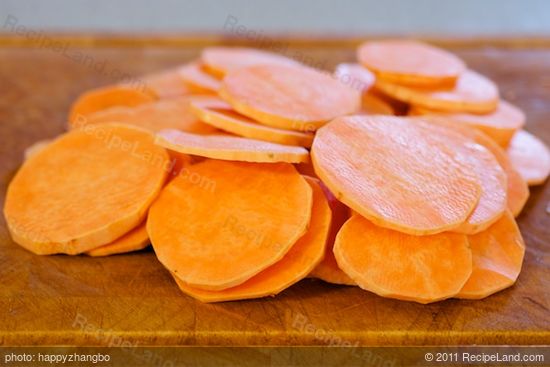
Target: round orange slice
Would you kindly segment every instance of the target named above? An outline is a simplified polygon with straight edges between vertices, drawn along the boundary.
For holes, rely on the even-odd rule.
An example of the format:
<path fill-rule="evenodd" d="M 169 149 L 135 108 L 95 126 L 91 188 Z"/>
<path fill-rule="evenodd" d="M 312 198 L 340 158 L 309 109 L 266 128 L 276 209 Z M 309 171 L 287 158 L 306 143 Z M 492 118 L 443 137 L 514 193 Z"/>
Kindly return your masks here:
<path fill-rule="evenodd" d="M 335 78 L 345 85 L 355 90 L 357 90 L 363 93 L 367 92 L 374 84 L 375 80 L 374 74 L 367 69 L 360 65 L 355 63 L 341 63 L 336 66 L 334 74 Z"/>
<path fill-rule="evenodd" d="M 308 150 L 302 147 L 284 145 L 234 136 L 216 135 L 200 135 L 184 132 L 177 130 L 162 130 L 157 135 L 156 143 L 168 149 L 183 153 L 217 159 L 237 161 L 270 163 L 276 162 L 300 163 L 309 161 L 309 154 Z"/>
<path fill-rule="evenodd" d="M 507 149 L 507 154 L 512 164 L 530 186 L 539 185 L 546 181 L 550 173 L 550 152 L 547 146 L 539 139 L 530 133 L 524 130 L 519 130 L 513 137 Z"/>
<path fill-rule="evenodd" d="M 220 290 L 237 286 L 279 261 L 306 232 L 311 218 L 312 198 L 312 189 L 292 165 L 287 163 L 263 164 L 208 160 L 189 167 L 185 175 L 180 175 L 169 183 L 150 209 L 147 222 L 147 231 L 158 258 L 167 269 L 190 287 L 211 290 Z"/>
<path fill-rule="evenodd" d="M 473 257 L 473 270 L 471 276 L 456 297 L 458 298 L 477 299 L 483 298 L 513 285 L 521 271 L 525 250 L 524 242 L 519 229 L 511 213 L 508 212 L 497 222 L 484 232 L 468 237 Z"/>
<path fill-rule="evenodd" d="M 205 92 L 212 92 L 216 93 L 219 89 L 221 84 L 219 80 L 203 71 L 201 65 L 197 62 L 192 62 L 188 64 L 183 66 L 179 69 L 179 73 L 183 81 L 187 84 L 189 88 L 198 93 Z"/>
<path fill-rule="evenodd" d="M 209 47 L 202 50 L 201 59 L 203 65 L 211 74 L 221 78 L 227 74 L 234 71 L 245 67 L 268 64 L 275 65 L 291 65 L 289 66 L 301 65 L 298 62 L 282 55 L 251 48 L 239 47 Z"/>
<path fill-rule="evenodd" d="M 409 40 L 387 40 L 383 41 L 371 41 L 363 43 L 358 49 L 357 57 L 361 65 L 375 72 L 377 77 L 392 83 L 414 86 L 435 86 L 454 82 L 466 69 L 464 62 L 454 55 L 442 49 L 420 42 Z"/>
<path fill-rule="evenodd" d="M 310 272 L 322 259 L 331 221 L 331 210 L 316 179 L 306 178 L 313 191 L 313 202 L 311 220 L 307 231 L 292 247 L 281 260 L 272 265 L 238 286 L 218 291 L 211 291 L 189 287 L 175 275 L 174 277 L 178 285 L 183 292 L 203 302 L 217 302 L 265 297 L 275 295 L 306 277 Z"/>
<path fill-rule="evenodd" d="M 202 121 L 217 128 L 243 137 L 287 145 L 310 147 L 313 140 L 313 134 L 290 130 L 286 130 L 260 124 L 248 118 L 233 111 L 230 105 L 222 100 L 203 101 L 195 101 L 190 104 L 192 112 Z M 225 102 L 226 106 L 220 106 Z"/>
<path fill-rule="evenodd" d="M 89 256 L 96 257 L 108 256 L 142 250 L 149 245 L 149 238 L 146 230 L 145 221 L 137 227 L 133 229 L 121 237 L 110 243 L 88 251 L 84 253 Z"/>
<path fill-rule="evenodd" d="M 170 69 L 145 75 L 139 78 L 130 81 L 124 84 L 130 87 L 139 88 L 146 88 L 153 91 L 160 99 L 179 97 L 190 94 L 191 90 L 186 85 L 180 75 L 178 69 Z"/>
<path fill-rule="evenodd" d="M 11 234 L 15 242 L 37 254 L 51 254 L 55 253 L 78 254 L 114 241 L 143 221 L 149 207 L 164 185 L 169 169 L 169 156 L 165 149 L 154 144 L 154 137 L 145 130 L 137 129 L 124 125 L 100 125 L 71 131 L 61 136 L 25 161 L 8 187 L 4 210 L 4 214 Z"/>
<path fill-rule="evenodd" d="M 499 98 L 499 94 L 498 89 L 492 81 L 481 75 L 471 70 L 467 70 L 461 74 L 454 86 L 444 89 L 415 89 L 407 86 L 391 83 L 381 79 L 377 79 L 376 86 L 377 90 L 387 95 L 400 101 L 408 103 L 414 106 L 435 110 L 457 112 L 466 112 L 482 114 L 494 112 L 498 106 Z"/>
<path fill-rule="evenodd" d="M 429 139 L 424 127 L 421 128 L 410 119 L 391 116 L 362 116 L 339 117 L 317 132 L 311 151 L 315 172 L 340 201 L 378 225 L 411 234 L 424 235 L 451 230 L 464 223 L 477 204 L 480 194 L 478 179 L 464 159 L 453 149 L 448 151 L 446 144 Z"/>
<path fill-rule="evenodd" d="M 376 226 L 361 216 L 353 215 L 343 226 L 337 235 L 334 251 L 338 264 L 360 287 L 381 296 L 424 303 L 434 302 L 455 296 L 462 288 L 472 273 L 472 253 L 469 247 L 467 236 L 448 232 L 424 236 L 414 236 Z"/>
<path fill-rule="evenodd" d="M 263 65 L 240 69 L 226 76 L 223 81 L 220 95 L 238 112 L 266 125 L 284 129 L 312 132 L 333 118 L 357 112 L 360 108 L 361 103 L 359 91 L 351 89 L 332 77 L 317 70 L 303 66 L 298 67 L 278 65 Z"/>

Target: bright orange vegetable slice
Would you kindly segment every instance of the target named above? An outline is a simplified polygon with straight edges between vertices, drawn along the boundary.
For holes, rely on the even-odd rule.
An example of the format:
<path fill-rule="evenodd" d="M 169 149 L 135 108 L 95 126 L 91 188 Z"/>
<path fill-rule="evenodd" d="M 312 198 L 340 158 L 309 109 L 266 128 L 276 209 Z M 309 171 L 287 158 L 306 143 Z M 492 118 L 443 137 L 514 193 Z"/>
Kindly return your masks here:
<path fill-rule="evenodd" d="M 113 107 L 118 106 L 134 107 L 143 104 L 155 101 L 157 98 L 156 94 L 150 89 L 141 87 L 133 87 L 125 85 L 115 85 L 94 89 L 83 93 L 72 105 L 69 116 L 69 122 L 71 126 L 86 124 L 86 118 L 92 113 Z"/>
<path fill-rule="evenodd" d="M 497 222 L 484 232 L 468 237 L 473 257 L 473 270 L 471 276 L 456 297 L 458 298 L 477 299 L 483 298 L 513 285 L 521 271 L 525 248 L 524 242 L 519 229 L 511 213 L 508 212 Z"/>
<path fill-rule="evenodd" d="M 287 145 L 310 147 L 313 140 L 313 134 L 296 131 L 280 129 L 260 124 L 248 118 L 233 111 L 229 103 L 218 109 L 224 101 L 220 100 L 206 101 L 199 101 L 191 102 L 191 109 L 196 116 L 202 121 L 217 128 L 243 137 Z"/>
<path fill-rule="evenodd" d="M 435 142 L 426 131 L 424 126 L 420 127 L 412 119 L 390 116 L 363 116 L 338 117 L 317 132 L 311 151 L 315 172 L 340 201 L 378 225 L 416 235 L 426 235 L 451 230 L 458 227 L 466 220 L 477 204 L 480 194 L 480 189 L 477 176 L 471 172 L 471 166 L 465 163 L 463 158 L 454 158 L 460 153 L 448 150 L 447 145 L 456 140 L 461 142 L 457 133 L 446 142 Z"/>
<path fill-rule="evenodd" d="M 30 146 L 25 149 L 24 152 L 24 159 L 26 160 L 28 159 L 45 148 L 46 146 L 52 142 L 52 140 L 50 139 L 43 139 L 45 140 L 40 140 L 34 143 Z"/>
<path fill-rule="evenodd" d="M 365 93 L 374 85 L 375 79 L 374 74 L 367 69 L 362 66 L 358 64 L 352 63 L 341 63 L 336 66 L 334 74 L 335 78 L 345 85 L 355 90 Z"/>
<path fill-rule="evenodd" d="M 395 111 L 393 107 L 388 103 L 374 94 L 370 93 L 365 93 L 362 97 L 362 102 L 361 109 L 357 114 L 377 115 L 375 114 L 382 115 L 394 115 Z"/>
<path fill-rule="evenodd" d="M 220 95 L 238 112 L 266 125 L 284 129 L 308 132 L 314 131 L 333 118 L 359 111 L 361 104 L 360 91 L 351 89 L 332 77 L 314 69 L 303 66 L 298 67 L 277 65 L 262 65 L 240 69 L 226 76 L 223 81 Z"/>
<path fill-rule="evenodd" d="M 198 134 L 211 134 L 217 132 L 218 130 L 207 124 L 202 123 L 191 111 L 188 97 L 178 97 L 158 101 L 141 105 L 136 107 L 114 107 L 91 114 L 84 119 L 80 119 L 80 126 L 90 124 L 100 124 L 117 122 L 132 125 L 146 129 L 153 132 L 157 132 L 164 129 L 176 129 Z"/>
<path fill-rule="evenodd" d="M 202 50 L 201 59 L 203 65 L 211 74 L 221 78 L 229 73 L 242 68 L 257 65 L 271 64 L 280 65 L 286 65 L 295 66 L 300 64 L 296 61 L 281 55 L 251 48 L 237 47 L 209 47 Z"/>
<path fill-rule="evenodd" d="M 110 243 L 88 251 L 85 254 L 89 256 L 96 257 L 108 256 L 142 250 L 149 245 L 149 238 L 146 230 L 145 221 L 137 227 L 133 229 L 119 238 Z"/>
<path fill-rule="evenodd" d="M 455 85 L 446 89 L 416 89 L 409 87 L 390 83 L 381 79 L 377 79 L 376 85 L 376 89 L 390 97 L 406 103 L 423 108 L 443 111 L 476 113 L 480 114 L 491 113 L 498 107 L 499 97 L 499 93 L 496 86 L 492 81 L 470 69 L 460 75 Z"/>
<path fill-rule="evenodd" d="M 550 152 L 547 146 L 539 139 L 530 133 L 524 130 L 519 130 L 513 137 L 507 149 L 507 154 L 512 164 L 530 186 L 540 185 L 546 181 L 550 173 Z"/>
<path fill-rule="evenodd" d="M 219 80 L 207 73 L 203 71 L 201 65 L 197 62 L 192 62 L 186 65 L 185 65 L 179 69 L 180 76 L 188 86 L 197 93 L 210 92 L 216 93 L 219 89 L 221 84 Z"/>
<path fill-rule="evenodd" d="M 378 227 L 362 217 L 354 215 L 343 225 L 337 236 L 334 251 L 339 266 L 362 288 L 382 296 L 424 303 L 434 302 L 455 296 L 462 288 L 472 273 L 472 253 L 469 247 L 467 236 L 448 232 L 425 236 L 413 236 L 389 229 Z"/>
<path fill-rule="evenodd" d="M 210 290 L 219 290 L 238 286 L 283 258 L 300 237 L 305 234 L 311 218 L 312 190 L 304 178 L 289 163 L 264 164 L 208 160 L 188 167 L 186 174 L 178 176 L 169 183 L 149 210 L 147 231 L 158 258 L 163 265 L 185 283 L 191 287 Z"/>
<path fill-rule="evenodd" d="M 392 83 L 415 86 L 435 86 L 452 83 L 465 71 L 466 67 L 463 61 L 451 53 L 427 44 L 410 40 L 387 40 L 383 41 L 373 41 L 365 42 L 358 48 L 357 57 L 361 65 L 375 72 L 377 77 Z"/>
<path fill-rule="evenodd" d="M 179 97 L 191 94 L 191 90 L 186 85 L 177 68 L 175 68 L 145 75 L 132 83 L 126 83 L 126 85 L 137 87 L 144 87 L 153 91 L 154 91 L 157 96 L 162 99 Z"/>
<path fill-rule="evenodd" d="M 188 286 L 176 276 L 174 277 L 178 285 L 183 292 L 203 302 L 216 302 L 256 298 L 275 295 L 306 277 L 310 272 L 322 259 L 331 221 L 331 211 L 323 192 L 316 179 L 306 178 L 313 191 L 313 202 L 311 220 L 307 231 L 291 248 L 282 259 L 238 286 L 218 291 L 211 291 L 193 288 Z"/>
<path fill-rule="evenodd" d="M 501 100 L 498 104 L 497 108 L 494 112 L 486 114 L 458 113 L 447 113 L 429 110 L 418 107 L 412 109 L 411 114 L 432 115 L 444 118 L 462 124 L 474 127 L 480 130 L 492 138 L 503 147 L 507 146 L 515 133 L 525 125 L 525 114 L 520 109 L 505 101 Z"/>
<path fill-rule="evenodd" d="M 164 185 L 168 173 L 169 157 L 165 149 L 155 145 L 153 136 L 148 132 L 123 125 L 100 125 L 71 131 L 61 136 L 25 161 L 8 187 L 4 209 L 4 213 L 11 235 L 15 242 L 37 254 L 65 253 L 70 254 L 82 253 L 113 241 L 137 226 L 144 218 L 150 205 Z"/>
<path fill-rule="evenodd" d="M 309 161 L 309 153 L 306 148 L 278 144 L 262 141 L 232 136 L 216 135 L 200 135 L 184 132 L 177 130 L 162 130 L 157 135 L 156 143 L 168 149 L 183 153 L 206 157 L 215 159 L 250 162 L 259 162 L 268 163 L 277 162 L 300 163 Z"/>

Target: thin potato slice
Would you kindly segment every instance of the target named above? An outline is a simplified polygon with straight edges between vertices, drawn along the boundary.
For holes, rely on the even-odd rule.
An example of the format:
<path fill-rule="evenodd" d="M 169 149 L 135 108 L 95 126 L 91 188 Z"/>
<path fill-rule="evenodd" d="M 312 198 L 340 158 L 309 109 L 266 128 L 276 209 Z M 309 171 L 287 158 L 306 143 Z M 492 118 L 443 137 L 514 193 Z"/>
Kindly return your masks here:
<path fill-rule="evenodd" d="M 518 227 L 511 213 L 508 212 L 497 222 L 484 232 L 468 237 L 473 257 L 473 270 L 471 276 L 456 297 L 470 299 L 481 299 L 513 285 L 521 270 L 525 249 L 524 242 Z"/>
<path fill-rule="evenodd" d="M 150 205 L 162 188 L 168 174 L 169 156 L 165 149 L 155 145 L 153 136 L 148 132 L 123 125 L 100 125 L 72 131 L 61 136 L 24 162 L 8 187 L 4 211 L 9 230 L 15 242 L 37 254 L 49 254 L 58 253 L 75 254 L 84 252 L 113 241 L 137 226 L 144 218 Z"/>
<path fill-rule="evenodd" d="M 336 66 L 334 73 L 335 78 L 345 85 L 351 88 L 359 91 L 365 93 L 373 86 L 375 82 L 375 78 L 374 74 L 367 69 L 360 65 L 355 63 L 341 63 Z"/>
<path fill-rule="evenodd" d="M 318 131 L 311 152 L 315 172 L 340 201 L 378 225 L 411 234 L 423 235 L 452 230 L 464 222 L 477 204 L 480 194 L 480 188 L 477 177 L 459 153 L 447 148 L 447 142 L 435 142 L 426 132 L 424 124 L 421 129 L 412 119 L 386 116 L 350 116 L 336 119 Z"/>
<path fill-rule="evenodd" d="M 149 245 L 149 238 L 146 230 L 145 221 L 137 227 L 133 229 L 119 238 L 110 243 L 85 252 L 86 255 L 94 257 L 100 257 L 132 252 L 141 250 L 145 248 Z"/>
<path fill-rule="evenodd" d="M 178 68 L 165 70 L 149 74 L 125 84 L 131 87 L 137 88 L 144 87 L 151 90 L 161 99 L 179 97 L 191 94 L 191 90 L 186 85 L 183 79 L 179 74 Z"/>
<path fill-rule="evenodd" d="M 455 296 L 462 288 L 472 273 L 472 253 L 469 247 L 467 236 L 448 232 L 425 236 L 412 236 L 400 232 L 378 227 L 362 217 L 354 215 L 343 225 L 337 236 L 334 251 L 339 266 L 362 288 L 382 296 L 423 303 L 435 302 Z"/>
<path fill-rule="evenodd" d="M 371 41 L 363 43 L 358 49 L 357 57 L 361 65 L 371 70 L 380 78 L 392 83 L 414 86 L 438 86 L 444 84 L 452 84 L 466 69 L 464 62 L 454 55 L 442 49 L 420 42 L 409 40 L 386 40 L 384 41 Z"/>
<path fill-rule="evenodd" d="M 40 140 L 34 143 L 30 146 L 25 149 L 24 152 L 24 159 L 26 160 L 33 156 L 37 153 L 43 150 L 46 146 L 52 142 L 52 140 L 50 139 L 43 139 L 45 140 Z"/>
<path fill-rule="evenodd" d="M 221 108 L 217 108 L 225 101 L 220 100 L 211 102 L 203 101 L 197 101 L 190 104 L 192 112 L 202 121 L 217 128 L 243 137 L 276 143 L 286 145 L 310 147 L 313 140 L 313 134 L 296 131 L 280 129 L 260 124 L 248 118 L 233 111 L 229 104 Z"/>
<path fill-rule="evenodd" d="M 358 114 L 377 115 L 395 115 L 395 111 L 393 107 L 388 103 L 381 98 L 374 94 L 370 93 L 365 93 L 362 97 L 362 103 L 361 108 Z"/>
<path fill-rule="evenodd" d="M 458 112 L 466 112 L 482 114 L 491 113 L 496 110 L 499 100 L 499 93 L 497 87 L 492 81 L 470 69 L 461 74 L 454 86 L 444 89 L 416 89 L 409 87 L 390 83 L 378 78 L 375 85 L 376 89 L 390 97 L 409 104 L 423 108 L 443 111 Z"/>
<path fill-rule="evenodd" d="M 211 291 L 193 288 L 188 286 L 176 276 L 174 277 L 180 289 L 185 293 L 203 302 L 217 302 L 246 299 L 257 298 L 275 295 L 306 277 L 310 272 L 322 259 L 331 221 L 331 210 L 317 180 L 310 178 L 306 178 L 313 191 L 313 204 L 310 224 L 307 231 L 292 247 L 281 260 L 241 284 L 234 287 L 218 291 Z"/>
<path fill-rule="evenodd" d="M 261 65 L 237 70 L 224 78 L 220 92 L 220 96 L 225 100 L 238 112 L 266 125 L 284 129 L 312 132 L 333 118 L 357 112 L 361 106 L 360 91 L 351 89 L 332 77 L 314 69 L 303 66 Z"/>
<path fill-rule="evenodd" d="M 206 157 L 215 159 L 250 162 L 259 162 L 268 163 L 277 162 L 300 163 L 309 161 L 309 153 L 306 148 L 283 145 L 240 137 L 219 135 L 200 135 L 174 130 L 162 130 L 157 135 L 156 143 L 168 149 L 183 153 Z"/>
<path fill-rule="evenodd" d="M 150 210 L 147 222 L 147 230 L 158 259 L 169 271 L 191 287 L 210 290 L 222 290 L 241 284 L 283 258 L 297 240 L 305 234 L 311 218 L 312 190 L 304 178 L 289 163 L 263 164 L 208 160 L 189 167 L 186 175 L 180 175 L 168 184 Z"/>
<path fill-rule="evenodd" d="M 513 137 L 507 149 L 507 154 L 512 164 L 530 186 L 543 184 L 547 179 L 550 173 L 550 151 L 544 142 L 528 132 L 524 130 L 520 130 Z"/>
<path fill-rule="evenodd" d="M 201 65 L 197 62 L 192 62 L 186 65 L 185 65 L 179 69 L 180 76 L 188 86 L 188 87 L 198 93 L 205 92 L 211 92 L 216 93 L 219 89 L 221 84 L 220 80 L 219 80 L 207 73 L 202 70 Z"/>

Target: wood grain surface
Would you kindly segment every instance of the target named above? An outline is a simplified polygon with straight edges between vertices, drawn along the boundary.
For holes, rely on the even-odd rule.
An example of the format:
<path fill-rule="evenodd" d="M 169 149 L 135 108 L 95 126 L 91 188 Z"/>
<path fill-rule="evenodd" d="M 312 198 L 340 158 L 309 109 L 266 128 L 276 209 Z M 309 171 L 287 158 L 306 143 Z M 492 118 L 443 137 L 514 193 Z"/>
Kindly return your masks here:
<path fill-rule="evenodd" d="M 203 304 L 182 294 L 150 250 L 133 254 L 101 258 L 34 255 L 11 242 L 3 216 L 0 222 L 0 345 L 107 345 L 122 341 L 134 345 L 324 345 L 340 341 L 360 345 L 550 344 L 550 203 L 550 183 L 531 189 L 531 197 L 519 221 L 527 246 L 524 268 L 515 287 L 479 301 L 451 300 L 425 305 L 386 299 L 354 287 L 335 286 L 308 278 L 274 298 L 216 304 Z M 177 65 L 198 56 L 201 44 L 196 42 L 167 47 L 144 43 L 120 47 L 105 41 L 78 49 L 71 45 L 67 51 L 83 55 L 78 60 L 65 52 L 38 45 L 20 45 L 11 41 L 0 45 L 0 203 L 3 207 L 6 187 L 21 163 L 23 150 L 37 140 L 53 137 L 63 132 L 69 106 L 78 94 L 89 88 L 114 82 L 124 73 L 135 75 Z M 528 117 L 527 128 L 550 145 L 550 48 L 531 49 L 485 42 L 480 46 L 469 45 L 452 48 L 473 68 L 494 79 L 500 87 L 502 96 L 525 110 Z M 349 43 L 325 45 L 313 42 L 288 43 L 286 53 L 328 69 L 337 63 L 354 60 L 354 52 Z"/>

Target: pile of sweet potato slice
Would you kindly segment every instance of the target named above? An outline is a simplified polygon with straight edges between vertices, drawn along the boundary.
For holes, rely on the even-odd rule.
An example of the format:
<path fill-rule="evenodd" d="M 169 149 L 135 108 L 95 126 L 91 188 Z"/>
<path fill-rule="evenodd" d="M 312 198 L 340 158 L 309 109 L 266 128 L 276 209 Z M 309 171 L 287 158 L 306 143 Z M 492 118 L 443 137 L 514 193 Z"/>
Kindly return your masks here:
<path fill-rule="evenodd" d="M 248 48 L 211 47 L 204 50 L 198 59 L 179 67 L 143 76 L 138 84 L 122 83 L 87 91 L 75 101 L 67 118 L 69 131 L 52 140 L 39 142 L 26 150 L 25 161 L 8 188 L 4 213 L 13 241 L 37 254 L 105 256 L 140 250 L 151 243 L 159 260 L 183 292 L 206 303 L 273 296 L 308 276 L 332 283 L 356 286 L 385 297 L 427 303 L 450 298 L 482 298 L 513 285 L 521 270 L 525 246 L 514 217 L 519 215 L 529 196 L 528 185 L 543 184 L 550 173 L 550 153 L 544 143 L 523 129 L 526 117 L 520 109 L 501 99 L 496 84 L 472 70 L 456 56 L 438 48 L 414 41 L 390 40 L 364 43 L 357 50 L 358 63 L 339 64 L 333 73 L 318 70 L 281 55 Z"/>

